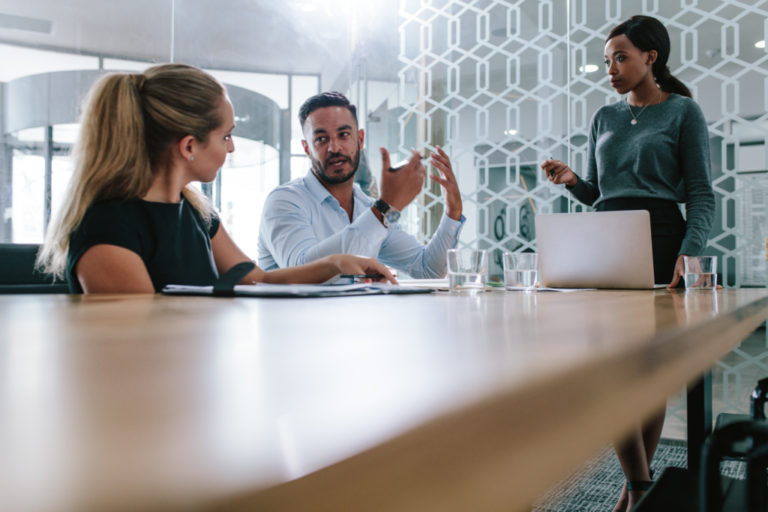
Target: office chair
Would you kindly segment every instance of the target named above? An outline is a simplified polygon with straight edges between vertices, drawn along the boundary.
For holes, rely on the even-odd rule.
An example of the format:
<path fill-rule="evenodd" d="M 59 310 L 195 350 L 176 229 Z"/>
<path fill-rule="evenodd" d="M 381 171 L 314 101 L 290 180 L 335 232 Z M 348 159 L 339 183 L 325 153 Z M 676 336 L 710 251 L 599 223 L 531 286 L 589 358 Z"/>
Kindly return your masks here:
<path fill-rule="evenodd" d="M 768 424 L 764 409 L 768 396 L 768 378 L 759 381 L 751 396 L 750 415 L 722 414 L 718 415 L 714 432 L 707 440 L 702 451 L 702 468 L 699 474 L 684 468 L 668 467 L 648 493 L 638 504 L 635 512 L 662 512 L 666 511 L 685 512 L 716 512 L 736 510 L 748 512 L 765 512 L 768 501 L 768 491 L 766 487 L 766 472 L 768 468 Z M 726 460 L 745 460 L 747 464 L 747 480 L 738 480 L 720 475 L 720 463 Z"/>
<path fill-rule="evenodd" d="M 0 244 L 0 294 L 69 294 L 69 288 L 65 280 L 54 283 L 52 277 L 38 272 L 35 267 L 35 262 L 40 245 L 35 244 Z"/>
<path fill-rule="evenodd" d="M 715 431 L 719 430 L 732 423 L 746 421 L 750 420 L 766 422 L 765 405 L 768 400 L 768 377 L 759 381 L 756 387 L 752 392 L 750 400 L 750 415 L 723 413 L 719 414 L 716 421 Z M 746 455 L 752 448 L 752 440 L 748 438 L 731 446 L 731 450 L 724 455 L 727 460 L 746 460 Z"/>

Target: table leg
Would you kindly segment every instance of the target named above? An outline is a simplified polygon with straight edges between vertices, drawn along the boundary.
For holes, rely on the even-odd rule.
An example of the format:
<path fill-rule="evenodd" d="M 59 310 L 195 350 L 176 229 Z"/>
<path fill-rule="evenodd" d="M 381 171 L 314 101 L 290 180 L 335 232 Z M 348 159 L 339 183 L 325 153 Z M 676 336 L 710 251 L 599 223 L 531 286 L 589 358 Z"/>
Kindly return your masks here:
<path fill-rule="evenodd" d="M 701 378 L 688 385 L 687 394 L 687 434 L 688 456 L 688 468 L 695 471 L 699 471 L 701 464 L 701 451 L 706 438 L 712 433 L 712 374 L 708 369 Z"/>

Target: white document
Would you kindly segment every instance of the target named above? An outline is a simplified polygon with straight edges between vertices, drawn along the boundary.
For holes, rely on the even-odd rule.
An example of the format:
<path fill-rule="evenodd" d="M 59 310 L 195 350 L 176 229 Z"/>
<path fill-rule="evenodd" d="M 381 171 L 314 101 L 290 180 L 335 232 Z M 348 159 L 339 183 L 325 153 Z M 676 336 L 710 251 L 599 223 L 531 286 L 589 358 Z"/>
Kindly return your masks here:
<path fill-rule="evenodd" d="M 429 289 L 439 291 L 449 291 L 449 286 L 448 279 L 409 279 L 405 280 L 397 280 L 403 286 L 415 288 Z M 494 287 L 490 285 L 486 284 L 486 291 L 491 291 Z"/>
<path fill-rule="evenodd" d="M 399 280 L 401 285 L 416 288 L 426 288 L 441 291 L 449 291 L 448 279 L 415 279 L 413 280 Z M 595 288 L 573 289 L 559 288 L 536 288 L 537 291 L 565 292 L 586 291 L 592 291 L 597 289 Z M 502 289 L 507 289 L 502 286 L 493 286 L 486 284 L 486 291 L 491 291 L 495 288 Z M 526 291 L 522 288 L 516 288 L 514 289 L 509 289 L 509 291 Z"/>
<path fill-rule="evenodd" d="M 596 291 L 598 288 L 580 288 L 576 289 L 566 288 L 558 288 L 540 287 L 535 289 L 535 291 L 540 292 L 561 292 L 566 293 L 570 292 L 587 291 Z M 522 288 L 511 288 L 505 290 L 510 291 L 516 291 L 525 292 L 526 290 Z"/>
<path fill-rule="evenodd" d="M 446 291 L 449 289 L 448 280 L 446 279 L 408 279 L 406 280 L 397 280 L 401 285 L 410 287 L 425 288 L 436 290 L 442 290 Z"/>
<path fill-rule="evenodd" d="M 395 294 L 424 293 L 424 289 L 417 289 L 384 283 L 361 283 L 345 285 L 283 284 L 262 284 L 255 285 L 236 285 L 233 292 L 237 296 L 262 297 L 314 297 Z M 163 290 L 163 294 L 180 295 L 213 295 L 213 286 L 202 286 L 168 285 Z"/>

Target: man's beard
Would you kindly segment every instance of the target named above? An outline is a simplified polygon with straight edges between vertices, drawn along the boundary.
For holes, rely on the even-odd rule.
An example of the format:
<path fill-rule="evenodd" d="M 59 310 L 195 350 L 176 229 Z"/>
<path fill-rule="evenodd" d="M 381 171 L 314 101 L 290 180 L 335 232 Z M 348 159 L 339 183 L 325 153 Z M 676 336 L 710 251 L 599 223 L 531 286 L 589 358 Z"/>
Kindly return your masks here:
<path fill-rule="evenodd" d="M 318 160 L 311 158 L 312 166 L 313 171 L 317 177 L 326 183 L 333 184 L 340 184 L 352 179 L 357 170 L 360 160 L 360 147 L 358 142 L 357 151 L 352 159 L 340 153 L 333 153 L 329 156 L 328 156 L 323 164 Z M 325 171 L 330 161 L 335 158 L 343 158 L 349 162 L 352 166 L 352 170 L 347 174 L 339 176 L 334 176 L 328 175 Z"/>

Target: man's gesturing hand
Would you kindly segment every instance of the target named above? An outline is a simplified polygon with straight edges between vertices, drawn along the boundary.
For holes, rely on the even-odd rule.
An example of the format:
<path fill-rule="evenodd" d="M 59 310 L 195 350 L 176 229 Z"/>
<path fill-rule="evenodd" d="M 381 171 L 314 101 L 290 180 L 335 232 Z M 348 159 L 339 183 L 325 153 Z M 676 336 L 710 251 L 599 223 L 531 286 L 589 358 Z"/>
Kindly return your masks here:
<path fill-rule="evenodd" d="M 462 211 L 462 202 L 460 193 L 456 178 L 453 172 L 451 163 L 449 158 L 442 148 L 438 146 L 437 153 L 431 153 L 431 163 L 439 172 L 441 177 L 430 174 L 431 179 L 441 185 L 442 193 L 446 203 L 446 213 L 449 218 L 458 221 L 461 219 Z"/>
<path fill-rule="evenodd" d="M 381 182 L 381 198 L 384 202 L 400 211 L 410 204 L 421 192 L 426 174 L 425 168 L 422 164 L 420 154 L 414 150 L 408 163 L 398 170 L 393 172 L 389 171 L 391 166 L 389 153 L 385 148 L 381 148 L 383 168 Z"/>

